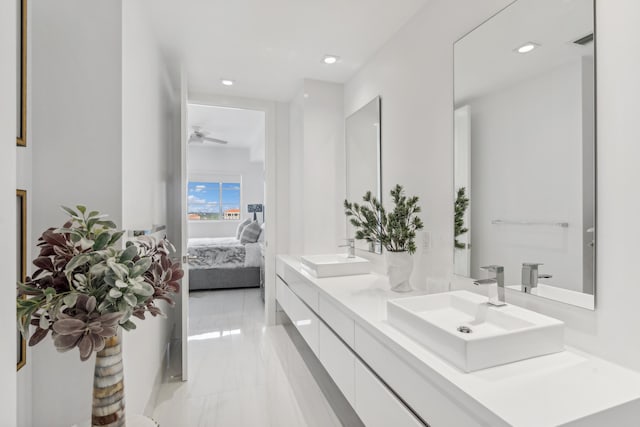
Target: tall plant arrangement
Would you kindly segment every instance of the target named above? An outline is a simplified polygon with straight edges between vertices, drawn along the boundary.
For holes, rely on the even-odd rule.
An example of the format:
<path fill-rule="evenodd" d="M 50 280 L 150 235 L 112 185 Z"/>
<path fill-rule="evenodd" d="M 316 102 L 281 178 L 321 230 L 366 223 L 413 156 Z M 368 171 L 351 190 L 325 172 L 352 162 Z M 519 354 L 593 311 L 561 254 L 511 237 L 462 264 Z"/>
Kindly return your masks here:
<path fill-rule="evenodd" d="M 156 301 L 163 300 L 172 305 L 172 294 L 178 293 L 183 272 L 180 263 L 171 261 L 170 254 L 173 248 L 167 239 L 157 240 L 146 237 L 127 242 L 124 248 L 119 242 L 124 232 L 115 230 L 116 225 L 97 211 L 87 212 L 86 206 L 77 206 L 76 210 L 64 207 L 71 219 L 60 228 L 48 228 L 38 240 L 39 254 L 33 263 L 37 269 L 25 283 L 18 283 L 17 313 L 18 321 L 23 336 L 28 339 L 31 346 L 38 344 L 51 332 L 56 348 L 60 351 L 67 351 L 77 347 L 82 361 L 104 348 L 106 339 L 115 335 L 119 326 L 127 330 L 136 329 L 132 317 L 145 319 L 146 313 L 156 316 L 163 314 Z M 29 339 L 29 325 L 33 325 L 36 329 Z"/>
<path fill-rule="evenodd" d="M 31 346 L 39 344 L 50 332 L 57 350 L 63 352 L 78 348 L 81 361 L 85 361 L 96 351 L 91 426 L 119 425 L 125 427 L 124 383 L 120 329 L 131 330 L 136 328 L 133 318 L 144 319 L 147 313 L 158 317 L 163 313 L 156 303 L 162 299 L 173 306 L 173 294 L 179 293 L 183 271 L 179 262 L 173 262 L 170 257 L 174 249 L 167 239 L 141 238 L 121 244 L 123 231 L 117 231 L 115 224 L 97 211 L 87 211 L 86 206 L 78 206 L 74 209 L 63 207 L 71 218 L 60 228 L 48 228 L 39 239 L 40 254 L 33 262 L 37 269 L 25 282 L 18 284 L 17 313 L 19 327 L 26 340 L 31 326 L 36 327 L 28 342 Z"/>
<path fill-rule="evenodd" d="M 406 197 L 402 185 L 396 185 L 390 192 L 394 207 L 393 211 L 387 212 L 381 202 L 369 191 L 362 197 L 364 204 L 352 203 L 345 199 L 344 204 L 345 213 L 351 223 L 356 229 L 355 239 L 364 240 L 370 243 L 379 242 L 388 252 L 407 252 L 412 255 L 416 250 L 415 240 L 417 231 L 423 228 L 422 220 L 416 215 L 422 211 L 418 203 L 418 196 Z"/>

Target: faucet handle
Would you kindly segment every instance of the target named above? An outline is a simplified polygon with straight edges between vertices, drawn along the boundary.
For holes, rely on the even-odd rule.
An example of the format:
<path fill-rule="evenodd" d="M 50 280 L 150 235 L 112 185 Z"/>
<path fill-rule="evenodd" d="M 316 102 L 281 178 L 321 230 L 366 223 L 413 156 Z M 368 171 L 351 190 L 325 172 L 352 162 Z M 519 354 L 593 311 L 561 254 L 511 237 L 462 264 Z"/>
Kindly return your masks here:
<path fill-rule="evenodd" d="M 490 278 L 488 279 L 479 279 L 474 281 L 473 284 L 477 286 L 496 285 L 497 285 L 497 280 L 494 278 Z"/>
<path fill-rule="evenodd" d="M 500 273 L 504 272 L 504 267 L 499 265 L 490 265 L 481 267 L 479 267 L 483 270 L 489 271 L 491 272 Z"/>
<path fill-rule="evenodd" d="M 482 286 L 487 288 L 488 300 L 488 304 L 494 306 L 502 306 L 506 305 L 504 298 L 504 289 L 500 289 L 498 281 L 496 278 L 490 278 L 488 279 L 484 279 L 476 280 L 472 283 L 477 286 Z"/>
<path fill-rule="evenodd" d="M 536 268 L 542 265 L 545 265 L 542 263 L 529 263 L 525 262 L 521 264 L 523 265 L 521 266 L 526 267 L 532 267 Z"/>

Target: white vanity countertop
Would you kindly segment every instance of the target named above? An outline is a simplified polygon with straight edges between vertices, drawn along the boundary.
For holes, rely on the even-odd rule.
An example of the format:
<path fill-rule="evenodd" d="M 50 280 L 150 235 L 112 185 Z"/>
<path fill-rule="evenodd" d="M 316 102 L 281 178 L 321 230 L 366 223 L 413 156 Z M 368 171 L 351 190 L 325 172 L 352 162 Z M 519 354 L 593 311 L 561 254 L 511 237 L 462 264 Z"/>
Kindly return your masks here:
<path fill-rule="evenodd" d="M 426 293 L 422 291 L 400 294 L 390 291 L 386 276 L 373 273 L 364 275 L 318 279 L 303 271 L 298 258 L 291 256 L 278 256 L 277 274 L 287 280 L 286 276 L 292 272 L 318 287 L 321 293 L 348 311 L 359 325 L 455 400 L 470 408 L 482 408 L 507 424 L 522 427 L 534 427 L 563 425 L 624 404 L 632 404 L 631 411 L 640 416 L 640 373 L 603 360 L 569 347 L 562 352 L 468 373 L 463 372 L 391 326 L 387 321 L 386 304 L 387 300 Z"/>

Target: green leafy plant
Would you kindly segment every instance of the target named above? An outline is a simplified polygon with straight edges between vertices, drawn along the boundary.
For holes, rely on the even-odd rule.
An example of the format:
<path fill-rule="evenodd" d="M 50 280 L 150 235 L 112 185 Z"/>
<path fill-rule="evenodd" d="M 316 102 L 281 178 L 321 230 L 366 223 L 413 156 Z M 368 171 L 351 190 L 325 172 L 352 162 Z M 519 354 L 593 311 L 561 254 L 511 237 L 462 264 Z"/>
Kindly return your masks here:
<path fill-rule="evenodd" d="M 39 239 L 40 253 L 33 263 L 37 268 L 31 277 L 18 284 L 17 313 L 19 327 L 26 340 L 29 334 L 29 324 L 36 327 L 29 341 L 30 347 L 40 342 L 51 332 L 55 346 L 60 351 L 67 351 L 78 346 L 81 360 L 87 360 L 94 351 L 99 351 L 105 347 L 105 339 L 115 335 L 118 327 L 128 330 L 135 329 L 135 323 L 131 320 L 132 316 L 144 320 L 147 312 L 154 316 L 163 315 L 156 303 L 159 299 L 173 305 L 172 295 L 180 291 L 179 281 L 184 273 L 179 262 L 171 262 L 170 253 L 176 251 L 167 239 L 157 240 L 146 236 L 127 242 L 124 249 L 119 242 L 124 232 L 115 230 L 116 225 L 96 211 L 87 212 L 86 206 L 76 206 L 77 210 L 63 207 L 71 219 L 60 228 L 51 228 L 45 231 Z"/>
<path fill-rule="evenodd" d="M 466 187 L 462 187 L 458 189 L 456 199 L 454 205 L 454 246 L 459 249 L 463 249 L 467 246 L 465 244 L 458 241 L 458 237 L 464 233 L 468 232 L 468 228 L 464 227 L 464 216 L 469 204 L 469 199 L 466 195 Z"/>
<path fill-rule="evenodd" d="M 419 198 L 415 196 L 407 198 L 401 185 L 397 185 L 390 192 L 394 205 L 394 210 L 388 213 L 379 201 L 368 191 L 363 197 L 364 204 L 352 203 L 345 199 L 344 204 L 345 213 L 351 223 L 356 229 L 355 238 L 369 242 L 378 242 L 390 252 L 408 252 L 412 255 L 416 250 L 415 239 L 417 230 L 423 229 L 423 223 L 417 215 L 422 210 L 418 205 Z"/>

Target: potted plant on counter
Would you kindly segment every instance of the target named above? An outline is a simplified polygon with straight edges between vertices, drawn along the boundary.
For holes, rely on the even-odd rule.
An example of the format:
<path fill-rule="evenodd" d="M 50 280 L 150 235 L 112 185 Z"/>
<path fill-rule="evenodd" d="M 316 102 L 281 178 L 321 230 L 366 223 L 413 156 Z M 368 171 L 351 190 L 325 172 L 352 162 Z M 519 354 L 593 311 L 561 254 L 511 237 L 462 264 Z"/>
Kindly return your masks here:
<path fill-rule="evenodd" d="M 356 229 L 355 238 L 372 243 L 379 242 L 386 250 L 387 271 L 389 278 L 391 289 L 397 292 L 406 292 L 412 290 L 409 280 L 413 267 L 413 260 L 412 256 L 416 250 L 415 240 L 417 231 L 423 228 L 422 220 L 416 215 L 422 211 L 418 204 L 418 196 L 406 197 L 402 186 L 396 185 L 390 192 L 394 205 L 393 211 L 387 212 L 380 201 L 373 197 L 369 190 L 363 197 L 363 204 L 353 203 L 345 199 L 344 204 L 345 213 L 351 223 Z"/>
<path fill-rule="evenodd" d="M 27 340 L 30 325 L 36 327 L 28 342 L 32 346 L 40 342 L 50 333 L 57 350 L 63 352 L 77 347 L 82 361 L 87 360 L 96 351 L 93 395 L 92 426 L 125 425 L 121 330 L 135 329 L 134 317 L 143 320 L 147 312 L 153 316 L 163 315 L 157 301 L 163 300 L 172 305 L 172 294 L 178 294 L 183 273 L 180 262 L 173 262 L 170 257 L 173 247 L 166 239 L 158 240 L 146 236 L 122 245 L 120 240 L 124 232 L 115 230 L 115 224 L 96 211 L 87 212 L 85 206 L 76 206 L 77 210 L 64 208 L 71 218 L 60 228 L 47 229 L 39 239 L 40 252 L 33 262 L 36 268 L 32 276 L 18 284 L 17 317 L 22 334 Z"/>

